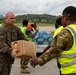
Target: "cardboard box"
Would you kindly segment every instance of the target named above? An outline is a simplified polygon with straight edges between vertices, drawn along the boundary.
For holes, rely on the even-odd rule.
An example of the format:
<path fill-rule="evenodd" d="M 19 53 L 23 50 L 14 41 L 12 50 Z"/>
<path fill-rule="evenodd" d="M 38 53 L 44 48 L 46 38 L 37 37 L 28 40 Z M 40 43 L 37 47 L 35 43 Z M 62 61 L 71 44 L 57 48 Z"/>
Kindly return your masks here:
<path fill-rule="evenodd" d="M 12 50 L 13 49 L 18 49 L 19 51 L 17 53 L 19 58 L 23 58 L 28 57 L 28 58 L 32 57 L 36 57 L 36 46 L 34 42 L 31 42 L 23 40 L 18 40 L 20 41 L 15 41 L 11 43 Z"/>

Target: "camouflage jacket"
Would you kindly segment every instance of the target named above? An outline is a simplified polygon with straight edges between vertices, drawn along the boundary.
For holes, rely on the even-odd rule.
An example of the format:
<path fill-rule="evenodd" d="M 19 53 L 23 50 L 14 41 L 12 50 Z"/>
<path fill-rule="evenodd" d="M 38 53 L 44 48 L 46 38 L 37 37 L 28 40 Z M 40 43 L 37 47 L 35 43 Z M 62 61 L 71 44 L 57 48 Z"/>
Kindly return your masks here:
<path fill-rule="evenodd" d="M 11 42 L 24 39 L 25 40 L 27 40 L 25 36 L 24 36 L 19 28 L 13 25 L 12 27 L 7 27 L 9 26 L 5 25 L 1 28 L 3 29 L 0 29 L 0 61 L 11 63 L 13 63 L 14 59 L 12 58 L 10 54 L 11 54 L 11 49 L 12 51 L 11 46 Z"/>
<path fill-rule="evenodd" d="M 64 29 L 52 40 L 52 42 L 50 44 L 50 48 L 45 52 L 38 58 L 38 64 L 42 66 L 43 65 L 58 55 L 61 50 L 69 50 L 72 46 L 73 42 L 72 38 L 73 39 L 71 34 L 68 30 Z M 69 38 L 69 39 L 68 40 L 68 38 Z"/>

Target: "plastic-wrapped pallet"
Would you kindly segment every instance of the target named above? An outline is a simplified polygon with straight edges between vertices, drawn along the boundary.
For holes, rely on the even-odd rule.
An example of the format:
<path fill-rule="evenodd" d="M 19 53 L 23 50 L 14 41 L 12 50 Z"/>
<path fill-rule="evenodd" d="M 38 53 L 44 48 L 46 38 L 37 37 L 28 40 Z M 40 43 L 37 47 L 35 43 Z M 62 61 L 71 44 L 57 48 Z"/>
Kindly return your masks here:
<path fill-rule="evenodd" d="M 33 42 L 34 42 L 38 45 L 47 45 L 52 39 L 52 34 L 49 32 L 41 31 L 40 33 L 39 31 L 33 40 Z"/>
<path fill-rule="evenodd" d="M 53 37 L 51 33 L 52 32 L 48 32 L 42 31 L 40 33 L 39 31 L 33 40 L 34 43 L 35 41 L 36 45 L 36 50 L 37 56 L 42 54 L 45 48 L 45 46 L 46 48 L 48 44 L 49 44 Z"/>

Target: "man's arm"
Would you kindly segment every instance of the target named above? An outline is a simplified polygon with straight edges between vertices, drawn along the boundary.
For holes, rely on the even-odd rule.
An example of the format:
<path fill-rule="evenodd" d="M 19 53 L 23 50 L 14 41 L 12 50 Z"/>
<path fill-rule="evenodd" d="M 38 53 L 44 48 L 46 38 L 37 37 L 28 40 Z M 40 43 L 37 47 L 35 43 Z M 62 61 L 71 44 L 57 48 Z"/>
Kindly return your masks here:
<path fill-rule="evenodd" d="M 7 54 L 11 52 L 13 50 L 4 42 L 6 42 L 6 38 L 4 33 L 2 29 L 0 29 L 0 52 L 3 53 Z"/>
<path fill-rule="evenodd" d="M 57 57 L 55 56 L 61 52 L 59 51 L 65 50 L 63 49 L 67 50 L 68 49 L 68 50 L 72 47 L 72 41 L 73 43 L 72 38 L 72 36 L 69 31 L 65 30 L 64 30 L 56 36 L 57 37 L 53 39 L 56 39 L 50 43 L 51 47 L 42 54 L 36 61 L 35 63 L 35 61 L 31 61 L 31 64 L 34 68 L 38 63 L 41 67 L 42 66 L 46 63 L 51 60 L 55 57 Z M 71 43 L 71 44 L 67 44 L 69 43 Z M 68 47 L 67 45 L 68 45 L 70 46 Z M 69 38 L 69 39 L 68 40 L 68 38 Z"/>
<path fill-rule="evenodd" d="M 13 57 L 13 58 L 18 56 L 17 55 L 16 52 L 19 51 L 15 49 L 11 50 L 13 49 L 9 47 L 6 43 L 6 38 L 4 33 L 2 29 L 0 29 L 0 53 L 9 55 Z"/>
<path fill-rule="evenodd" d="M 38 64 L 42 66 L 43 65 L 52 59 L 58 55 L 56 54 L 59 54 L 61 50 L 69 50 L 72 46 L 73 42 L 72 44 L 73 40 L 72 42 L 72 37 L 71 33 L 67 30 L 63 30 L 56 36 L 57 37 L 53 39 L 56 39 L 50 43 L 51 47 L 43 54 L 38 58 Z M 69 38 L 69 39 L 68 40 L 68 38 Z M 70 44 L 69 45 L 69 43 L 70 43 Z"/>

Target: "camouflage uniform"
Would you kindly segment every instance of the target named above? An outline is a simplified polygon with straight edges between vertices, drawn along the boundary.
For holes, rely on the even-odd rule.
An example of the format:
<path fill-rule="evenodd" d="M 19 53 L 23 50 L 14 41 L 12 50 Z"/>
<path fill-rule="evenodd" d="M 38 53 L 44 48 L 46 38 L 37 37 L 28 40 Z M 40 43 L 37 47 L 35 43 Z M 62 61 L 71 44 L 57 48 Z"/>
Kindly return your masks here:
<path fill-rule="evenodd" d="M 31 58 L 21 58 L 20 65 L 21 63 L 21 67 L 19 68 L 25 68 L 23 69 L 28 68 L 27 66 L 30 59 Z"/>
<path fill-rule="evenodd" d="M 38 58 L 38 64 L 42 66 L 46 63 L 51 60 L 55 57 L 57 56 L 57 53 L 58 55 L 61 50 L 69 50 L 72 46 L 73 42 L 72 38 L 73 40 L 71 33 L 67 30 L 63 29 L 53 40 L 50 44 L 51 47 Z M 76 74 L 65 74 L 68 75 L 76 75 Z M 69 39 L 68 40 L 68 38 L 69 38 Z M 67 43 L 67 44 L 66 45 L 66 43 Z"/>
<path fill-rule="evenodd" d="M 11 57 L 11 49 L 12 51 L 11 46 L 11 42 L 23 39 L 26 40 L 27 40 L 24 36 L 19 28 L 13 25 L 10 27 L 9 27 L 6 25 L 5 24 L 2 28 L 1 30 L 0 28 L 0 75 L 9 75 L 11 70 L 12 64 L 14 63 L 14 59 L 15 58 Z"/>

